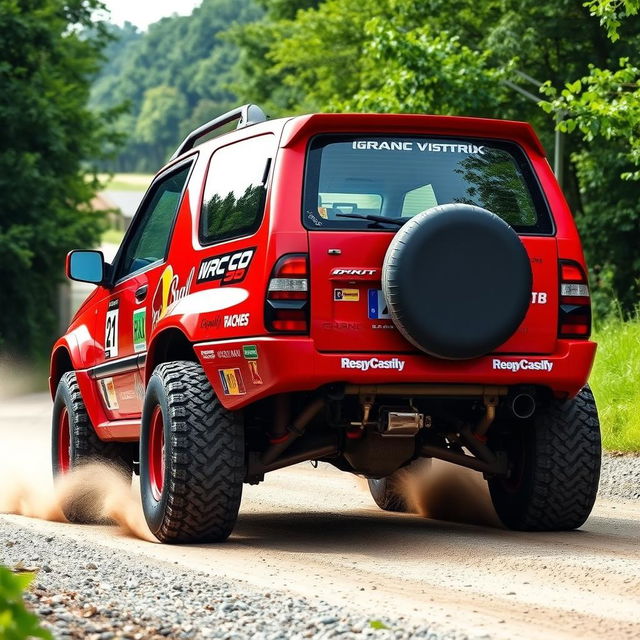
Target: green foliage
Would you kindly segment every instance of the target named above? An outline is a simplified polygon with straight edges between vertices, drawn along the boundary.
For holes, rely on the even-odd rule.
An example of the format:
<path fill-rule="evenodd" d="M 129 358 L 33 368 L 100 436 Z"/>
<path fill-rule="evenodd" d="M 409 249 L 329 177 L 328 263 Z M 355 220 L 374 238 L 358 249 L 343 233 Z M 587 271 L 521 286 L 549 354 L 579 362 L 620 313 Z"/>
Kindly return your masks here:
<path fill-rule="evenodd" d="M 105 168 L 117 171 L 157 171 L 189 131 L 247 99 L 243 95 L 234 93 L 229 87 L 234 77 L 234 67 L 238 58 L 238 49 L 223 34 L 233 26 L 258 19 L 263 11 L 250 0 L 205 0 L 188 16 L 171 16 L 151 25 L 147 32 L 141 33 L 128 23 L 122 28 L 112 25 L 109 30 L 114 40 L 107 50 L 109 61 L 95 78 L 91 99 L 92 106 L 97 109 L 112 108 L 125 104 L 126 110 L 118 120 L 118 130 L 127 136 L 127 144 L 120 152 L 116 161 L 105 164 Z"/>
<path fill-rule="evenodd" d="M 116 141 L 108 132 L 113 113 L 92 113 L 86 108 L 91 78 L 97 70 L 106 36 L 101 26 L 92 20 L 92 11 L 102 5 L 96 0 L 0 0 L 0 126 L 3 142 L 0 151 L 0 191 L 3 197 L 0 212 L 0 298 L 3 312 L 0 318 L 0 349 L 31 356 L 46 351 L 54 336 L 57 304 L 56 289 L 65 253 L 75 246 L 91 246 L 99 236 L 102 221 L 87 208 L 99 184 L 90 164 L 91 159 L 102 155 Z M 81 27 L 92 28 L 91 35 L 81 35 Z"/>
<path fill-rule="evenodd" d="M 597 284 L 606 282 L 608 296 L 613 292 L 628 313 L 640 296 L 640 263 L 634 248 L 640 245 L 640 199 L 631 178 L 637 178 L 640 165 L 640 99 L 637 60 L 640 43 L 640 21 L 625 19 L 638 13 L 639 0 L 536 0 L 430 0 L 420 3 L 409 0 L 330 0 L 305 8 L 304 2 L 263 0 L 266 12 L 258 21 L 233 30 L 230 37 L 241 46 L 237 83 L 251 100 L 266 104 L 273 115 L 319 110 L 405 112 L 472 115 L 526 120 L 533 124 L 548 149 L 553 148 L 555 123 L 568 134 L 564 192 L 574 213 Z M 537 89 L 521 73 L 545 83 L 540 98 L 546 111 L 505 84 L 512 81 L 536 95 Z M 606 309 L 605 295 L 599 308 Z"/>
<path fill-rule="evenodd" d="M 640 386 L 638 382 L 638 373 L 640 369 L 640 314 L 636 314 L 630 321 L 624 322 L 619 312 L 610 316 L 596 326 L 594 338 L 598 343 L 598 351 L 590 383 L 597 401 L 602 429 L 603 445 L 607 450 L 628 451 L 640 451 L 640 445 Z"/>
<path fill-rule="evenodd" d="M 33 580 L 34 575 L 26 573 L 20 574 L 15 574 L 0 565 L 0 637 L 4 640 L 25 640 L 29 638 L 39 638 L 52 640 L 52 635 L 40 626 L 38 619 L 35 615 L 26 610 L 23 600 L 22 593 Z"/>

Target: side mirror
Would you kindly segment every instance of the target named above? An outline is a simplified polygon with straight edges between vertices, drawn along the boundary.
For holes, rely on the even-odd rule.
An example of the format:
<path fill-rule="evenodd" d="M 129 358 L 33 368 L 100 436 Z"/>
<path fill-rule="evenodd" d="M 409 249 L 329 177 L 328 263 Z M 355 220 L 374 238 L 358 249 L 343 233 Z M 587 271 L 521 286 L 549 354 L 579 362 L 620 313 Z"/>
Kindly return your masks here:
<path fill-rule="evenodd" d="M 67 277 L 73 280 L 95 284 L 102 284 L 105 274 L 105 265 L 103 253 L 101 251 L 89 250 L 74 250 L 68 253 L 66 260 L 66 273 Z"/>

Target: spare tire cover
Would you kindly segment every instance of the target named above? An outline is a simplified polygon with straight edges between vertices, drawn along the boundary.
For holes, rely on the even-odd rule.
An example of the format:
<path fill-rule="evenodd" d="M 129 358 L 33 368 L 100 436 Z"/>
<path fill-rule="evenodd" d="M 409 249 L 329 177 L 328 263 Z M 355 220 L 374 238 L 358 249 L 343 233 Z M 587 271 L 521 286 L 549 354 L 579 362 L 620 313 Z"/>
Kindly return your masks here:
<path fill-rule="evenodd" d="M 398 231 L 388 248 L 383 264 L 382 287 L 393 322 L 406 339 L 422 351 L 439 358 L 456 359 L 469 359 L 489 353 L 507 340 L 520 325 L 527 311 L 531 295 L 532 276 L 529 257 L 516 232 L 501 218 L 482 208 L 464 204 L 447 204 L 432 208 L 415 216 Z"/>

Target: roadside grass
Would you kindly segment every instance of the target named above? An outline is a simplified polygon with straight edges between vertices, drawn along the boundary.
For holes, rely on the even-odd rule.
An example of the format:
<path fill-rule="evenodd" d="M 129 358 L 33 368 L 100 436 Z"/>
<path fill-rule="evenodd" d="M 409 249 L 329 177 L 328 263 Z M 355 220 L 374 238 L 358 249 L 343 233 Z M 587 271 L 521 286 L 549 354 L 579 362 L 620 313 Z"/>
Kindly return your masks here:
<path fill-rule="evenodd" d="M 99 179 L 105 183 L 104 191 L 126 191 L 145 192 L 153 177 L 151 174 L 125 173 L 117 173 L 110 177 L 108 174 L 100 174 Z"/>
<path fill-rule="evenodd" d="M 625 322 L 620 317 L 612 316 L 597 324 L 594 338 L 598 343 L 598 349 L 590 383 L 596 399 L 602 429 L 603 447 L 608 450 L 630 452 L 640 451 L 640 309 L 634 318 Z"/>
<path fill-rule="evenodd" d="M 109 244 L 120 245 L 124 235 L 124 231 L 118 229 L 112 228 L 108 228 L 102 233 L 101 238 L 101 242 L 104 244 Z"/>

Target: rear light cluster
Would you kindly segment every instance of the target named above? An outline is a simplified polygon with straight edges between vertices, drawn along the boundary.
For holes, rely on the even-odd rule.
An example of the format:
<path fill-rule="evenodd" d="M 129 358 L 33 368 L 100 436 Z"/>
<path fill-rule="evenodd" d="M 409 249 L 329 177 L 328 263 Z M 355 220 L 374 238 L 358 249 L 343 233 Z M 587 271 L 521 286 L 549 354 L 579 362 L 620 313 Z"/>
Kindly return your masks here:
<path fill-rule="evenodd" d="M 587 277 L 583 269 L 578 263 L 571 261 L 560 261 L 559 330 L 558 334 L 560 338 L 589 338 L 591 331 L 591 303 Z"/>
<path fill-rule="evenodd" d="M 270 332 L 308 333 L 309 327 L 309 263 L 307 254 L 288 254 L 279 259 L 272 272 L 267 291 L 265 310 L 265 325 Z"/>

